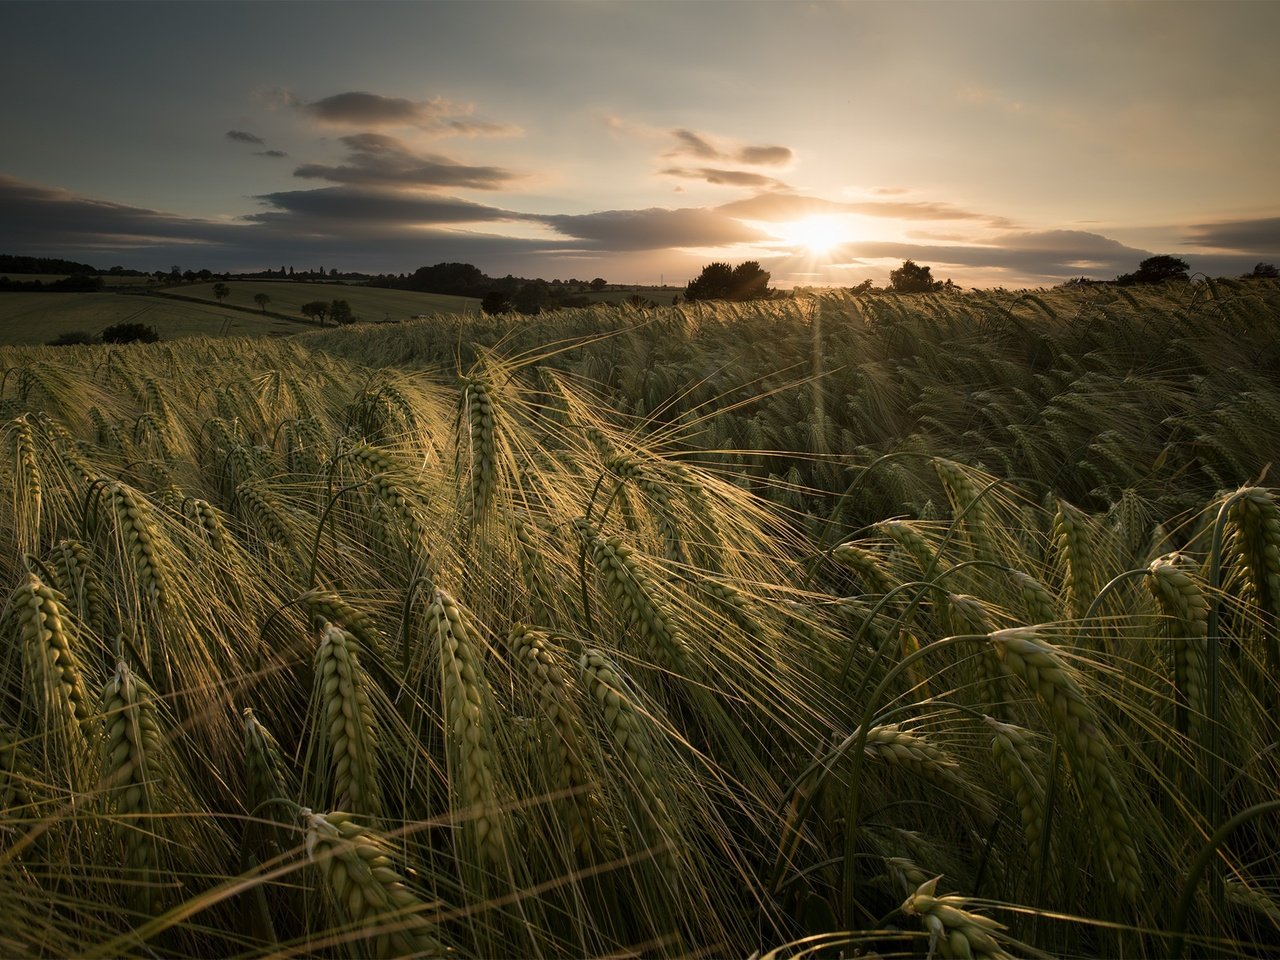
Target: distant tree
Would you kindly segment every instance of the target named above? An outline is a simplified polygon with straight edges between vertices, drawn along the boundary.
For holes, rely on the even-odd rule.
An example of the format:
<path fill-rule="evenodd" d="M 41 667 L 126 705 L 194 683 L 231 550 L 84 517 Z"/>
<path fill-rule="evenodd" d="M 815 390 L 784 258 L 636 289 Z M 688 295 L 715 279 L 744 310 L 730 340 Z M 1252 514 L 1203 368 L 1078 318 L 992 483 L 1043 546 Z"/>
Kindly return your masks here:
<path fill-rule="evenodd" d="M 685 296 L 686 301 L 725 300 L 742 301 L 766 298 L 771 295 L 768 289 L 770 274 L 762 269 L 757 261 L 747 261 L 732 268 L 726 263 L 717 262 L 705 266 L 699 276 L 686 285 Z"/>
<path fill-rule="evenodd" d="M 607 281 L 603 278 L 597 277 L 590 281 L 589 285 L 591 290 L 597 292 L 603 291 L 608 286 Z"/>
<path fill-rule="evenodd" d="M 1259 262 L 1255 266 L 1251 272 L 1243 275 L 1240 279 L 1280 279 L 1280 272 L 1274 264 Z"/>
<path fill-rule="evenodd" d="M 329 315 L 336 325 L 348 325 L 355 322 L 356 318 L 347 300 L 334 299 L 331 303 L 329 309 Z"/>
<path fill-rule="evenodd" d="M 1138 284 L 1152 284 L 1175 280 L 1189 280 L 1189 266 L 1185 260 L 1169 255 L 1158 255 L 1146 259 L 1141 262 L 1136 272 L 1117 276 L 1115 283 L 1124 286 Z"/>
<path fill-rule="evenodd" d="M 869 292 L 873 286 L 873 281 L 868 279 L 850 289 L 850 293 L 857 295 Z"/>
<path fill-rule="evenodd" d="M 100 338 L 103 343 L 124 344 L 137 342 L 146 343 L 158 342 L 160 337 L 153 327 L 139 323 L 120 323 L 110 326 L 102 331 Z"/>
<path fill-rule="evenodd" d="M 521 313 L 529 315 L 535 315 L 548 305 L 551 299 L 551 292 L 549 284 L 545 280 L 537 279 L 526 282 L 522 285 L 511 300 L 512 306 Z"/>
<path fill-rule="evenodd" d="M 212 292 L 215 298 L 218 300 L 219 304 L 228 296 L 231 291 L 224 283 L 215 283 L 212 288 Z"/>
<path fill-rule="evenodd" d="M 267 293 L 258 292 L 253 297 L 254 302 L 258 305 L 265 315 L 267 304 L 271 301 L 271 297 Z"/>
<path fill-rule="evenodd" d="M 944 288 L 944 282 L 934 280 L 931 274 L 931 267 L 918 265 L 911 260 L 905 260 L 901 267 L 890 272 L 890 281 L 889 290 L 896 293 L 912 293 L 933 292 Z"/>
<path fill-rule="evenodd" d="M 490 315 L 497 315 L 507 311 L 512 308 L 507 295 L 503 290 L 492 290 L 485 294 L 481 301 L 481 308 L 484 313 Z"/>
<path fill-rule="evenodd" d="M 316 320 L 321 323 L 323 323 L 328 313 L 330 305 L 323 301 L 312 301 L 301 305 L 300 312 L 305 316 Z"/>

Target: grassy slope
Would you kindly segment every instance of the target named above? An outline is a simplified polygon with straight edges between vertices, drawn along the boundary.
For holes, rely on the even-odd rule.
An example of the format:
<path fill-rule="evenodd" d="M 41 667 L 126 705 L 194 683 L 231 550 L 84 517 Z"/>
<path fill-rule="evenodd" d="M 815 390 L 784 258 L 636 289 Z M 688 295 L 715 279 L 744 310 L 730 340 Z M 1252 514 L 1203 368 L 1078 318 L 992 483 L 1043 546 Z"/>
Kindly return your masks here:
<path fill-rule="evenodd" d="M 138 322 L 154 327 L 163 340 L 194 336 L 285 334 L 304 329 L 294 324 L 221 308 L 213 303 L 207 305 L 159 298 L 147 298 L 106 293 L 10 293 L 0 295 L 0 343 L 16 345 L 35 345 L 45 343 L 64 333 L 81 330 L 97 335 L 107 327 L 120 322 Z"/>
<path fill-rule="evenodd" d="M 271 298 L 268 309 L 275 312 L 300 315 L 300 306 L 311 301 L 343 299 L 348 302 L 357 318 L 365 321 L 402 320 L 418 314 L 461 313 L 479 312 L 478 299 L 351 285 L 292 282 L 288 281 L 228 281 L 226 285 L 232 290 L 225 303 L 250 308 L 256 307 L 253 298 L 257 293 L 264 293 Z M 166 288 L 168 292 L 215 302 L 212 283 Z"/>

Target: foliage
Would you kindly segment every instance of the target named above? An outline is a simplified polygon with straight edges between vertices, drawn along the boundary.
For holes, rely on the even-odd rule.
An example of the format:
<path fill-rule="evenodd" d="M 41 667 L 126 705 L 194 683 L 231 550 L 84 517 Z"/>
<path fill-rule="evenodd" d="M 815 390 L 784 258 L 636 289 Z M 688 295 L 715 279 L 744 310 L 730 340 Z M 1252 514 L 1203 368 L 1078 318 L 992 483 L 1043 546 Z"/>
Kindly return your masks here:
<path fill-rule="evenodd" d="M 323 323 L 328 315 L 331 306 L 329 302 L 321 301 L 311 301 L 303 304 L 300 308 L 300 312 L 305 316 Z"/>
<path fill-rule="evenodd" d="M 103 343 L 110 344 L 143 343 L 157 343 L 160 338 L 156 330 L 151 326 L 139 323 L 124 322 L 112 325 L 103 330 L 99 337 Z"/>
<path fill-rule="evenodd" d="M 715 262 L 704 267 L 699 276 L 689 282 L 684 293 L 686 301 L 724 300 L 745 301 L 768 298 L 771 292 L 768 288 L 770 274 L 762 269 L 757 261 L 746 261 L 734 267 L 722 262 Z"/>
<path fill-rule="evenodd" d="M 334 299 L 329 306 L 329 316 L 336 325 L 343 326 L 356 322 L 356 318 L 352 311 L 350 304 L 344 299 Z"/>
<path fill-rule="evenodd" d="M 230 289 L 223 283 L 220 282 L 213 284 L 212 291 L 215 298 L 218 300 L 219 304 L 230 294 Z"/>
<path fill-rule="evenodd" d="M 258 292 L 253 295 L 253 300 L 260 308 L 265 315 L 267 304 L 271 302 L 271 296 L 263 292 Z"/>
<path fill-rule="evenodd" d="M 508 295 L 500 290 L 491 290 L 483 296 L 481 303 L 481 310 L 488 315 L 500 314 L 512 308 Z"/>
<path fill-rule="evenodd" d="M 1275 265 L 1263 262 L 1258 262 L 1250 273 L 1243 275 L 1241 279 L 1280 279 L 1280 270 Z"/>
<path fill-rule="evenodd" d="M 1188 280 L 1189 266 L 1185 260 L 1169 255 L 1157 255 L 1142 261 L 1136 272 L 1117 276 L 1115 283 L 1123 286 L 1161 283 L 1172 280 Z"/>
<path fill-rule="evenodd" d="M 917 265 L 913 260 L 906 260 L 900 267 L 890 272 L 890 284 L 888 289 L 895 293 L 926 293 L 938 291 L 950 285 L 950 281 L 935 281 L 931 274 L 931 267 L 924 265 Z"/>

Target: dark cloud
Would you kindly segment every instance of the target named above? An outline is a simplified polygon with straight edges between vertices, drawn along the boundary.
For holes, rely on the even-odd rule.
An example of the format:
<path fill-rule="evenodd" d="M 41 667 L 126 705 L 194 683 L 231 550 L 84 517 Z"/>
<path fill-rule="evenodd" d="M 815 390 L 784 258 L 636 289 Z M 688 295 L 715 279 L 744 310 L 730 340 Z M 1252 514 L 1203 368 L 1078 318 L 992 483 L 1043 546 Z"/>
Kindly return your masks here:
<path fill-rule="evenodd" d="M 396 190 L 339 186 L 318 189 L 274 192 L 256 197 L 270 210 L 245 216 L 244 221 L 280 226 L 291 225 L 302 231 L 315 229 L 320 224 L 339 224 L 346 230 L 355 221 L 382 227 L 486 222 L 523 219 L 524 215 L 452 197 L 414 194 Z"/>
<path fill-rule="evenodd" d="M 1053 282 L 1084 275 L 1099 279 L 1107 279 L 1136 268 L 1138 262 L 1152 255 L 1148 251 L 1131 247 L 1101 235 L 1082 231 L 1053 230 L 1036 232 L 1010 233 L 995 237 L 987 244 L 918 244 L 895 242 L 859 242 L 842 245 L 837 256 L 841 260 L 910 259 L 923 264 L 1005 271 L 1015 276 L 1030 276 Z"/>
<path fill-rule="evenodd" d="M 341 138 L 350 151 L 346 163 L 336 166 L 311 163 L 300 166 L 293 172 L 295 176 L 308 179 L 323 179 L 335 183 L 370 186 L 434 187 L 498 190 L 520 177 L 500 167 L 463 165 L 441 155 L 416 153 L 400 140 L 383 134 L 363 133 Z"/>
<path fill-rule="evenodd" d="M 781 166 L 790 162 L 794 155 L 790 148 L 774 145 L 747 145 L 728 148 L 716 147 L 711 137 L 681 128 L 670 132 L 677 142 L 677 147 L 666 155 L 670 157 L 690 156 L 701 159 L 732 162 L 752 166 Z"/>
<path fill-rule="evenodd" d="M 236 130 L 230 130 L 224 135 L 229 139 L 238 142 L 254 145 L 265 145 L 265 140 L 257 136 L 247 132 Z"/>
<path fill-rule="evenodd" d="M 521 216 L 451 198 L 433 197 L 406 200 L 404 193 L 356 191 L 339 187 L 265 195 L 263 201 L 272 209 L 232 222 L 209 221 L 81 197 L 64 190 L 34 185 L 0 174 L 0 249 L 149 269 L 166 268 L 173 263 L 215 269 L 255 269 L 287 263 L 329 263 L 371 272 L 402 271 L 446 260 L 473 262 L 488 272 L 505 273 L 534 258 L 581 249 L 581 243 L 568 240 L 507 237 L 462 229 L 460 224 L 515 219 Z"/>
<path fill-rule="evenodd" d="M 468 119 L 473 109 L 469 104 L 460 104 L 440 98 L 418 101 L 357 91 L 342 93 L 309 103 L 294 99 L 294 103 L 304 114 L 325 125 L 369 128 L 411 126 L 441 134 L 455 134 L 469 136 L 508 136 L 520 133 L 519 127 Z"/>
<path fill-rule="evenodd" d="M 662 170 L 661 174 L 688 179 L 702 180 L 710 184 L 767 189 L 786 189 L 787 185 L 777 179 L 756 173 L 707 167 L 691 168 L 673 167 Z"/>
<path fill-rule="evenodd" d="M 1265 256 L 1275 257 L 1280 254 L 1280 217 L 1270 217 L 1217 222 L 1192 226 L 1184 243 L 1222 250 L 1258 253 Z"/>
<path fill-rule="evenodd" d="M 85 247 L 125 247 L 172 240 L 218 243 L 232 232 L 226 224 L 178 216 L 165 212 L 76 196 L 65 190 L 40 186 L 0 175 L 0 249 L 28 251 L 32 248 Z"/>
<path fill-rule="evenodd" d="M 642 210 L 615 210 L 582 215 L 557 215 L 537 217 L 539 221 L 549 225 L 562 234 L 590 242 L 595 247 L 610 250 L 641 250 L 690 247 L 712 247 L 768 240 L 766 235 L 730 217 L 724 216 L 713 210 L 698 208 L 667 209 L 651 208 Z"/>
<path fill-rule="evenodd" d="M 284 151 L 273 149 L 272 150 L 260 151 L 255 152 L 255 156 L 260 156 L 272 158 L 283 158 L 289 155 Z"/>

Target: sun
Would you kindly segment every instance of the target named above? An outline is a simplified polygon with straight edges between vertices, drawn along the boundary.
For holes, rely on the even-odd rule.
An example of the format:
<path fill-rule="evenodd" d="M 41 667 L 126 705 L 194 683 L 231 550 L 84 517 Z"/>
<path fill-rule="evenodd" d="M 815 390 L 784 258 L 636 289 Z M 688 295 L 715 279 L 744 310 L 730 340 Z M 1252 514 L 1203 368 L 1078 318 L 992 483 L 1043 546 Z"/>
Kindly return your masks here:
<path fill-rule="evenodd" d="M 812 216 L 799 220 L 777 225 L 776 229 L 783 241 L 793 245 L 805 248 L 812 256 L 821 256 L 827 254 L 835 247 L 848 239 L 846 226 L 837 219 L 829 216 Z"/>

